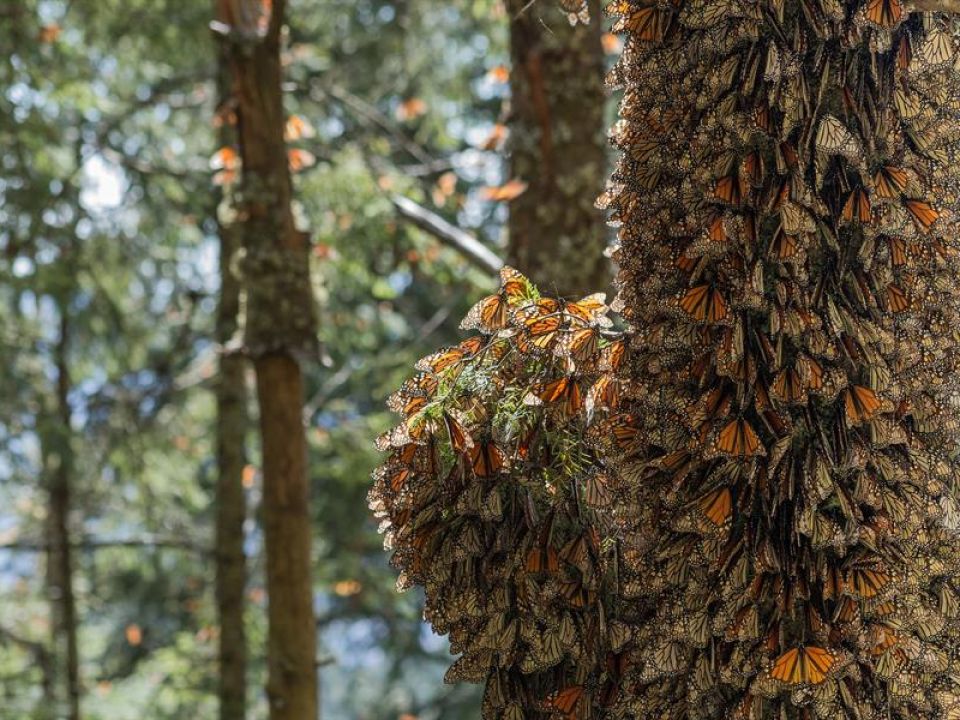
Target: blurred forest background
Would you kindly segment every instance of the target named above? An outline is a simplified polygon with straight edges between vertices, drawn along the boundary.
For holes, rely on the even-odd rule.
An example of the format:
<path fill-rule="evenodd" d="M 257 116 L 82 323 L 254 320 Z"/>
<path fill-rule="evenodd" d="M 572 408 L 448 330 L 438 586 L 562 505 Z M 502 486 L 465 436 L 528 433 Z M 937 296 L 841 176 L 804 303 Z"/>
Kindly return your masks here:
<path fill-rule="evenodd" d="M 260 442 L 252 370 L 236 330 L 245 290 L 230 227 L 244 222 L 235 202 L 242 171 L 229 54 L 251 52 L 259 37 L 239 39 L 213 3 L 188 0 L 0 0 L 0 551 L 0 720 L 266 719 L 268 582 L 265 576 Z M 608 285 L 605 224 L 593 205 L 608 172 L 602 75 L 619 48 L 617 37 L 604 32 L 598 7 L 590 24 L 572 25 L 555 0 L 292 0 L 288 3 L 239 0 L 272 27 L 279 11 L 286 160 L 293 177 L 292 217 L 309 238 L 309 264 L 320 349 L 298 359 L 304 375 L 303 415 L 307 433 L 312 591 L 322 718 L 405 720 L 476 718 L 479 691 L 441 683 L 449 658 L 447 643 L 422 624 L 417 594 L 400 594 L 364 498 L 379 457 L 372 440 L 393 423 L 383 401 L 427 351 L 463 338 L 456 326 L 472 303 L 495 286 L 499 257 L 569 293 Z M 221 672 L 220 654 L 228 654 L 236 683 Z"/>

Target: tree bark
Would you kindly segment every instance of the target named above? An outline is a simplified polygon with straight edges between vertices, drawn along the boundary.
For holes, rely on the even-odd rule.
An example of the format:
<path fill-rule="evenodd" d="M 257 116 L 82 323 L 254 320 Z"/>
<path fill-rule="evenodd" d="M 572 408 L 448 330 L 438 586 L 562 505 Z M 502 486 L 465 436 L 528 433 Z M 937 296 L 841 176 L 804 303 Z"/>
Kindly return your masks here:
<path fill-rule="evenodd" d="M 570 26 L 565 13 L 555 2 L 530 3 L 526 0 L 507 0 L 511 54 L 510 177 L 527 183 L 527 190 L 510 202 L 508 261 L 544 288 L 565 294 L 582 293 L 607 287 L 610 277 L 608 262 L 603 254 L 607 236 L 603 214 L 594 207 L 594 199 L 603 191 L 606 175 L 606 144 L 604 138 L 604 64 L 600 4 L 598 0 L 588 2 L 593 21 L 588 25 Z"/>
<path fill-rule="evenodd" d="M 316 353 L 316 321 L 310 282 L 307 235 L 295 227 L 291 206 L 292 188 L 284 139 L 285 116 L 282 102 L 280 49 L 286 2 L 274 0 L 269 17 L 255 15 L 266 6 L 241 0 L 220 0 L 218 20 L 230 29 L 233 94 L 237 110 L 241 166 L 241 197 L 238 205 L 244 248 L 243 273 L 245 300 L 244 345 L 254 360 L 260 418 L 263 467 L 263 518 L 268 598 L 268 695 L 271 720 L 312 720 L 317 717 L 316 632 L 312 600 L 311 565 L 311 532 L 305 432 L 303 421 L 303 377 L 298 358 Z"/>
<path fill-rule="evenodd" d="M 240 282 L 233 268 L 240 242 L 234 227 L 221 223 L 219 228 L 221 289 L 216 319 L 216 339 L 221 348 L 216 396 L 217 406 L 217 465 L 215 558 L 216 562 L 216 598 L 220 630 L 219 643 L 220 670 L 218 691 L 220 720 L 243 720 L 246 715 L 246 674 L 247 650 L 244 620 L 244 596 L 246 581 L 246 560 L 244 550 L 244 524 L 246 516 L 246 503 L 243 484 L 243 472 L 246 462 L 245 439 L 249 423 L 247 410 L 246 359 L 228 347 L 237 332 L 240 307 Z M 221 104 L 229 101 L 230 85 L 228 49 L 221 44 L 218 60 Z M 229 122 L 224 122 L 219 133 L 221 147 L 232 143 L 234 132 Z"/>
<path fill-rule="evenodd" d="M 71 493 L 73 458 L 70 429 L 72 414 L 69 403 L 70 380 L 68 362 L 69 322 L 67 302 L 62 300 L 58 303 L 60 315 L 60 332 L 55 351 L 55 362 L 57 373 L 55 408 L 52 414 L 53 420 L 41 439 L 49 485 L 48 528 L 50 542 L 47 568 L 48 592 L 53 619 L 51 626 L 54 664 L 57 676 L 61 677 L 61 691 L 64 695 L 67 717 L 71 720 L 80 720 L 79 659 L 75 594 L 73 583 L 73 560 L 70 540 L 69 517 L 72 504 Z"/>

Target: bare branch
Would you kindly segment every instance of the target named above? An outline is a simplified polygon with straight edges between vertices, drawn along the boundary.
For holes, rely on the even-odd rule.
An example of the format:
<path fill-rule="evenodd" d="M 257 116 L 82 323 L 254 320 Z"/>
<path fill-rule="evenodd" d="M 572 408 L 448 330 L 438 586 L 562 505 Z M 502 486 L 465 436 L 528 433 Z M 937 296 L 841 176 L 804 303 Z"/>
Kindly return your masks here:
<path fill-rule="evenodd" d="M 70 543 L 71 547 L 78 550 L 92 550 L 112 548 L 166 548 L 187 550 L 203 554 L 208 553 L 209 549 L 195 542 L 177 538 L 162 538 L 150 536 L 121 539 L 104 539 L 88 538 Z M 37 541 L 20 540 L 0 544 L 0 551 L 27 552 L 47 552 L 50 548 L 50 543 L 46 541 Z"/>
<path fill-rule="evenodd" d="M 475 266 L 492 275 L 496 275 L 504 265 L 501 258 L 471 235 L 463 230 L 449 223 L 441 217 L 406 197 L 396 195 L 391 197 L 391 201 L 400 215 L 437 239 L 443 244 L 455 250 Z"/>

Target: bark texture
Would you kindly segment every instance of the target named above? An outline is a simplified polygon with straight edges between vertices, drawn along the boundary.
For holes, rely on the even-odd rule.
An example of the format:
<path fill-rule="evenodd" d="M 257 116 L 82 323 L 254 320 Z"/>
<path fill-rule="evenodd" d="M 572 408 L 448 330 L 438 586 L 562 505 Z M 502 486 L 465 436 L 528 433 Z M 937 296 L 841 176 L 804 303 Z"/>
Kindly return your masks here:
<path fill-rule="evenodd" d="M 310 720 L 317 717 L 316 636 L 311 580 L 311 542 L 305 438 L 302 414 L 303 382 L 298 357 L 315 349 L 315 315 L 309 277 L 307 236 L 295 228 L 291 207 L 292 187 L 284 138 L 285 115 L 282 102 L 280 48 L 286 2 L 274 0 L 269 16 L 263 16 L 264 4 L 221 0 L 219 19 L 230 30 L 233 95 L 237 116 L 242 176 L 238 207 L 244 251 L 243 272 L 245 301 L 244 342 L 256 369 L 263 461 L 263 506 L 268 594 L 269 598 L 268 693 L 271 720 Z"/>
<path fill-rule="evenodd" d="M 507 0 L 510 22 L 511 70 L 510 177 L 524 181 L 529 187 L 510 203 L 508 262 L 545 287 L 564 294 L 583 293 L 608 286 L 610 278 L 609 265 L 603 254 L 606 244 L 605 216 L 593 206 L 604 186 L 606 171 L 604 128 L 604 69 L 600 4 L 598 0 L 588 2 L 593 22 L 571 26 L 563 9 L 553 2 L 530 3 L 526 0 Z"/>

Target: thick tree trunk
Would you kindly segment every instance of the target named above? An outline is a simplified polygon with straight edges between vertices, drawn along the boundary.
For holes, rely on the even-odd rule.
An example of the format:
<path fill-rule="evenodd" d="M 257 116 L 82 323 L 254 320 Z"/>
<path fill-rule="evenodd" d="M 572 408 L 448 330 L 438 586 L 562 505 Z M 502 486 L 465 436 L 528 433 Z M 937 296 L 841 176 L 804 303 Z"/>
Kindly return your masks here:
<path fill-rule="evenodd" d="M 311 542 L 305 433 L 302 414 L 303 394 L 302 372 L 297 358 L 315 352 L 315 315 L 309 276 L 307 236 L 295 228 L 291 209 L 292 187 L 284 138 L 285 119 L 281 90 L 280 37 L 285 7 L 283 0 L 274 0 L 269 18 L 255 14 L 266 6 L 241 0 L 221 0 L 219 20 L 232 30 L 231 56 L 242 168 L 240 212 L 244 248 L 245 344 L 256 368 L 263 460 L 263 508 L 269 605 L 268 690 L 271 720 L 312 720 L 317 717 L 316 632 L 312 603 Z"/>
<path fill-rule="evenodd" d="M 48 522 L 49 544 L 47 575 L 49 597 L 53 619 L 51 627 L 54 663 L 61 689 L 56 695 L 64 698 L 68 720 L 80 720 L 79 654 L 78 650 L 76 608 L 73 581 L 73 561 L 70 541 L 69 516 L 71 507 L 72 455 L 70 423 L 72 414 L 69 404 L 70 381 L 67 356 L 69 337 L 69 321 L 65 302 L 60 302 L 60 334 L 55 351 L 57 375 L 55 407 L 51 424 L 43 433 L 42 443 L 49 486 Z"/>
<path fill-rule="evenodd" d="M 594 207 L 594 199 L 602 192 L 606 177 L 606 144 L 604 138 L 604 64 L 599 0 L 589 0 L 592 23 L 570 27 L 565 13 L 555 2 L 530 3 L 526 0 L 506 0 L 510 21 L 511 70 L 510 177 L 528 183 L 526 191 L 510 202 L 508 261 L 545 289 L 555 289 L 564 294 L 582 293 L 607 287 L 610 279 L 609 266 L 603 252 L 607 243 L 604 215 Z"/>
<path fill-rule="evenodd" d="M 218 475 L 216 495 L 216 598 L 220 629 L 219 646 L 220 671 L 218 692 L 220 720 L 243 720 L 246 715 L 246 673 L 247 651 L 244 621 L 244 597 L 246 578 L 243 525 L 246 517 L 246 504 L 243 483 L 243 470 L 246 463 L 245 440 L 249 422 L 245 373 L 247 363 L 243 356 L 229 348 L 237 331 L 240 308 L 240 283 L 233 266 L 239 247 L 239 236 L 234 227 L 220 224 L 220 267 L 221 287 L 216 322 L 216 338 L 222 349 L 216 393 L 217 403 L 217 459 Z M 220 45 L 218 82 L 221 106 L 229 101 L 231 82 L 228 47 Z M 219 133 L 220 147 L 231 145 L 235 133 L 230 123 L 224 122 Z"/>

